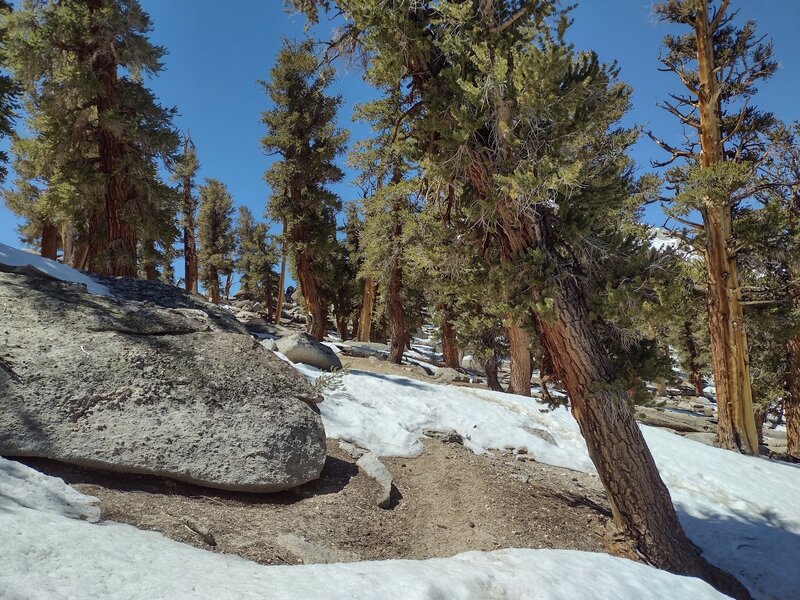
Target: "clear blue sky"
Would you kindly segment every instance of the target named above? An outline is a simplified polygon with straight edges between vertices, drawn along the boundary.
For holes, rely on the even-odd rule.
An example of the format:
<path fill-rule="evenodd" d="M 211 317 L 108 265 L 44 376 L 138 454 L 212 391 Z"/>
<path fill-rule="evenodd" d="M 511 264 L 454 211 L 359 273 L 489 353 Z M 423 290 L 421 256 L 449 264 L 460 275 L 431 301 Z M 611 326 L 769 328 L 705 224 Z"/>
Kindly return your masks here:
<path fill-rule="evenodd" d="M 236 203 L 248 205 L 258 217 L 262 215 L 269 191 L 261 176 L 271 161 L 258 146 L 264 131 L 259 115 L 267 106 L 267 98 L 256 80 L 266 79 L 283 37 L 303 38 L 305 21 L 301 16 L 286 14 L 281 0 L 140 0 L 154 22 L 153 42 L 167 47 L 166 70 L 148 83 L 164 105 L 178 107 L 177 126 L 181 131 L 190 131 L 201 162 L 200 178 L 213 177 L 227 183 Z M 661 38 L 668 29 L 652 17 L 650 0 L 582 0 L 573 14 L 575 22 L 569 36 L 578 49 L 595 49 L 604 62 L 617 61 L 621 68 L 621 79 L 634 87 L 633 108 L 627 118 L 628 124 L 641 124 L 668 138 L 678 139 L 677 121 L 655 106 L 657 101 L 679 85 L 674 76 L 657 71 Z M 761 33 L 772 37 L 781 68 L 774 78 L 762 86 L 756 104 L 787 121 L 800 120 L 800 0 L 733 0 L 732 7 L 741 9 L 741 18 L 756 18 Z M 354 138 L 368 134 L 362 125 L 350 123 L 353 104 L 369 98 L 373 92 L 362 82 L 359 71 L 337 64 L 340 70 L 333 91 L 342 94 L 346 102 L 340 116 L 342 126 L 351 130 Z M 649 139 L 643 139 L 633 148 L 633 157 L 642 169 L 649 168 L 649 160 L 665 156 Z M 0 242 L 18 246 L 15 217 L 0 204 Z M 345 202 L 358 197 L 358 189 L 349 184 L 355 174 L 349 173 L 345 181 L 335 188 Z M 664 217 L 655 209 L 647 214 L 647 220 L 660 226 Z M 315 36 L 327 37 L 331 25 L 323 23 Z"/>

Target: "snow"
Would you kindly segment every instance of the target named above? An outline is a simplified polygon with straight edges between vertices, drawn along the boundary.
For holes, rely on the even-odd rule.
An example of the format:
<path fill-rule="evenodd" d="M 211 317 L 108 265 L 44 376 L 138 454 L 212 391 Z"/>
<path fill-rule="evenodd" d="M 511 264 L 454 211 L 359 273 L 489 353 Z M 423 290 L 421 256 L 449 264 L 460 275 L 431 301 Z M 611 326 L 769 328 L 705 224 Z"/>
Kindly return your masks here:
<path fill-rule="evenodd" d="M 464 436 L 465 446 L 477 453 L 484 453 L 492 449 L 525 449 L 530 456 L 541 462 L 576 470 L 589 471 L 593 469 L 583 440 L 570 414 L 563 409 L 543 414 L 540 406 L 528 398 L 484 390 L 429 383 L 404 377 L 379 374 L 367 371 L 351 370 L 343 373 L 340 386 L 324 391 L 325 401 L 319 405 L 328 436 L 357 444 L 383 456 L 416 456 L 423 450 L 420 439 L 425 429 L 453 430 Z M 303 364 L 295 364 L 296 368 L 310 379 L 319 378 L 320 370 Z M 536 434 L 544 430 L 556 441 L 555 445 Z"/>
<path fill-rule="evenodd" d="M 621 600 L 657 600 L 669 597 L 717 600 L 724 597 L 700 580 L 675 576 L 648 566 L 607 555 L 560 550 L 503 550 L 492 552 L 469 552 L 452 557 L 419 561 L 395 560 L 326 565 L 264 566 L 233 556 L 208 552 L 167 539 L 159 534 L 111 522 L 95 524 L 77 518 L 76 508 L 93 513 L 92 498 L 82 497 L 60 480 L 42 475 L 23 465 L 0 459 L 0 528 L 5 536 L 0 548 L 0 588 L 3 598 L 11 600 L 94 599 L 113 598 L 117 600 L 151 598 L 206 600 L 248 599 L 271 600 L 360 600 L 401 597 L 406 600 L 519 599 L 584 600 L 611 597 Z"/>
<path fill-rule="evenodd" d="M 20 267 L 29 266 L 43 273 L 61 281 L 85 285 L 90 294 L 106 296 L 112 295 L 109 289 L 87 274 L 56 261 L 41 257 L 0 243 L 0 264 L 13 267 Z"/>
<path fill-rule="evenodd" d="M 714 448 L 657 428 L 641 427 L 689 537 L 700 547 L 711 562 L 735 574 L 759 598 L 791 598 L 800 588 L 800 569 L 795 568 L 800 546 L 800 467 Z M 319 405 L 328 436 L 356 443 L 384 456 L 412 456 L 420 452 L 423 429 L 453 429 L 465 437 L 465 446 L 478 453 L 499 449 L 526 450 L 536 461 L 590 473 L 595 472 L 573 416 L 563 407 L 544 413 L 540 404 L 529 398 L 470 388 L 428 383 L 401 377 L 352 370 L 343 375 L 340 387 L 324 391 L 325 401 Z M 314 380 L 320 373 L 312 367 L 294 365 L 307 377 Z M 531 432 L 532 427 L 551 434 L 555 446 Z"/>
<path fill-rule="evenodd" d="M 157 534 L 114 523 L 90 523 L 100 518 L 94 500 L 23 465 L 0 459 L 0 529 L 5 537 L 0 547 L 0 595 L 4 598 L 300 598 L 354 598 L 393 597 L 428 599 L 473 598 L 719 598 L 704 584 L 609 556 L 566 551 L 510 549 L 488 553 L 472 552 L 450 558 L 425 561 L 383 561 L 352 564 L 267 567 L 185 546 Z M 711 562 L 739 577 L 757 599 L 793 598 L 800 587 L 800 570 L 795 567 L 800 550 L 800 467 L 714 448 L 660 429 L 641 427 L 687 533 Z M 548 412 L 535 399 L 358 370 L 346 370 L 322 387 L 325 401 L 319 405 L 328 436 L 353 442 L 384 456 L 412 456 L 421 452 L 424 429 L 455 430 L 464 437 L 466 447 L 479 454 L 501 449 L 523 452 L 541 462 L 594 474 L 594 469 L 577 426 L 570 412 L 562 407 Z M 322 374 L 311 366 L 294 366 L 313 381 Z"/>

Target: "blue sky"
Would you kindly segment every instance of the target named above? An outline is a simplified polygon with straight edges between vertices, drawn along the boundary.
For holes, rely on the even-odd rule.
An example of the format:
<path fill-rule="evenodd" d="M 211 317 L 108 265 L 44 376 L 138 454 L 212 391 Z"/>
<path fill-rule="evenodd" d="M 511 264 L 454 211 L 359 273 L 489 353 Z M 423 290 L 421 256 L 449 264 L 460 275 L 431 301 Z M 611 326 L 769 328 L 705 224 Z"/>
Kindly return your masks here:
<path fill-rule="evenodd" d="M 220 179 L 228 186 L 236 203 L 248 205 L 257 217 L 262 215 L 269 191 L 261 176 L 272 160 L 260 148 L 259 141 L 264 132 L 259 115 L 267 106 L 267 98 L 257 80 L 266 79 L 283 37 L 303 38 L 305 21 L 301 16 L 286 14 L 281 0 L 141 0 L 144 9 L 151 14 L 154 25 L 152 40 L 168 49 L 165 71 L 148 83 L 165 106 L 176 106 L 180 114 L 175 123 L 180 131 L 190 131 L 201 162 L 200 178 L 209 177 Z M 652 17 L 650 0 L 582 0 L 573 13 L 575 22 L 568 36 L 578 49 L 595 49 L 604 62 L 617 61 L 621 68 L 621 79 L 634 87 L 633 106 L 625 124 L 641 124 L 665 137 L 677 140 L 680 134 L 675 120 L 655 105 L 667 92 L 679 90 L 676 77 L 658 71 L 660 42 L 667 28 Z M 762 86 L 756 104 L 787 121 L 800 119 L 800 0 L 733 0 L 732 5 L 741 9 L 740 18 L 756 18 L 761 33 L 772 37 L 781 70 Z M 372 92 L 362 81 L 359 71 L 339 64 L 338 78 L 331 89 L 345 98 L 339 121 L 357 138 L 369 133 L 363 125 L 350 123 L 353 105 L 372 96 Z M 631 153 L 641 169 L 647 169 L 651 159 L 665 156 L 649 139 L 641 139 Z M 0 202 L 0 242 L 18 246 L 15 218 Z M 359 197 L 358 189 L 350 183 L 356 174 L 349 172 L 344 182 L 335 188 L 345 202 Z M 664 218 L 656 208 L 646 215 L 648 221 L 661 226 Z M 323 23 L 315 36 L 325 38 L 331 25 Z"/>

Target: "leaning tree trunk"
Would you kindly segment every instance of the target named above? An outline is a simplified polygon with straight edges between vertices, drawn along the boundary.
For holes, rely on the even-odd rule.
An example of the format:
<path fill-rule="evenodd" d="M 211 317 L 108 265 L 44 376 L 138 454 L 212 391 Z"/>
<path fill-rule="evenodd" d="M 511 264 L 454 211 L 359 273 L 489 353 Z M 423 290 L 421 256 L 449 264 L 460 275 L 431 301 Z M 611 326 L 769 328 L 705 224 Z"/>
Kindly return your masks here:
<path fill-rule="evenodd" d="M 40 251 L 41 256 L 55 261 L 57 258 L 59 243 L 59 233 L 58 229 L 53 223 L 48 220 L 43 223 L 42 228 L 42 235 Z"/>
<path fill-rule="evenodd" d="M 754 417 L 747 342 L 742 308 L 732 224 L 732 211 L 729 199 L 709 194 L 705 199 L 702 213 L 706 239 L 705 256 L 708 277 L 707 296 L 711 353 L 717 394 L 718 420 L 716 443 L 721 447 L 749 454 L 758 454 L 758 441 Z M 700 168 L 706 169 L 722 163 L 724 159 L 721 120 L 720 87 L 715 65 L 712 25 L 709 21 L 707 0 L 699 0 L 694 23 L 697 50 L 698 86 L 698 110 L 700 122 Z"/>
<path fill-rule="evenodd" d="M 592 329 L 584 297 L 574 278 L 563 278 L 555 274 L 552 321 L 540 320 L 542 340 L 553 358 L 556 370 L 563 381 L 570 397 L 572 410 L 587 445 L 590 457 L 607 492 L 614 520 L 647 562 L 667 571 L 704 578 L 722 591 L 739 598 L 750 598 L 746 589 L 734 578 L 706 562 L 684 533 L 667 490 L 641 432 L 629 409 L 626 391 L 619 386 L 609 358 L 596 332 Z"/>
<path fill-rule="evenodd" d="M 460 367 L 459 351 L 457 343 L 456 332 L 452 322 L 452 312 L 449 305 L 445 305 L 442 309 L 443 316 L 442 320 L 441 332 L 444 366 L 456 369 Z"/>
<path fill-rule="evenodd" d="M 531 396 L 531 387 L 532 365 L 530 347 L 530 335 L 524 328 L 517 324 L 507 325 L 507 332 L 509 344 L 510 363 L 510 379 L 507 392 L 525 396 Z"/>
<path fill-rule="evenodd" d="M 377 290 L 377 286 L 374 278 L 367 276 L 364 281 L 362 301 L 360 313 L 358 319 L 358 334 L 355 339 L 360 342 L 371 342 L 372 318 L 372 314 Z"/>
<path fill-rule="evenodd" d="M 90 220 L 90 231 L 92 235 L 89 248 L 89 262 L 91 270 L 103 274 L 136 278 L 136 259 L 137 237 L 133 228 L 127 220 L 126 207 L 131 191 L 124 163 L 124 146 L 114 127 L 105 122 L 113 118 L 118 108 L 118 89 L 119 85 L 116 59 L 108 49 L 95 48 L 92 71 L 99 85 L 99 91 L 96 98 L 96 106 L 99 125 L 99 170 L 105 180 L 105 191 L 102 205 L 96 208 Z M 105 0 L 85 0 L 91 14 L 104 8 Z M 92 25 L 94 39 L 100 39 L 104 34 L 98 25 Z"/>

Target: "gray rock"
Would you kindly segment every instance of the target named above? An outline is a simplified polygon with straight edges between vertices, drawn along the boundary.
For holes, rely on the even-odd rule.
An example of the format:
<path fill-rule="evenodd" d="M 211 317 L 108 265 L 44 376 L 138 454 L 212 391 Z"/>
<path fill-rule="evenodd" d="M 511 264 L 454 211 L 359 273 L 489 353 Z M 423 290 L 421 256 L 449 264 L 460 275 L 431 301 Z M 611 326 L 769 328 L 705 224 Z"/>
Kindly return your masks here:
<path fill-rule="evenodd" d="M 376 501 L 377 506 L 386 509 L 391 508 L 392 475 L 375 454 L 371 452 L 367 452 L 356 461 L 356 465 L 377 482 L 380 487 L 380 491 Z"/>
<path fill-rule="evenodd" d="M 412 364 L 402 367 L 407 371 L 421 377 L 427 377 L 431 375 L 425 368 L 420 365 L 416 364 Z"/>
<path fill-rule="evenodd" d="M 313 366 L 326 371 L 342 368 L 342 364 L 335 352 L 329 347 L 319 342 L 309 334 L 302 332 L 297 332 L 281 338 L 276 341 L 278 351 L 295 363 L 302 363 Z"/>
<path fill-rule="evenodd" d="M 280 491 L 317 479 L 325 461 L 325 434 L 315 404 L 319 397 L 293 368 L 262 348 L 229 313 L 203 300 L 168 285 L 118 278 L 97 278 L 111 289 L 113 297 L 94 296 L 77 287 L 35 276 L 0 273 L 0 305 L 4 308 L 0 342 L 0 455 L 45 457 L 71 463 L 123 472 L 153 474 L 220 489 L 255 492 Z"/>
<path fill-rule="evenodd" d="M 267 338 L 268 339 L 264 339 L 260 342 L 262 346 L 263 347 L 268 350 L 273 351 L 277 351 L 277 345 L 275 341 L 275 340 Z"/>
<path fill-rule="evenodd" d="M 440 380 L 447 382 L 469 382 L 470 378 L 466 375 L 459 372 L 454 369 L 447 367 L 437 369 L 435 377 Z"/>

